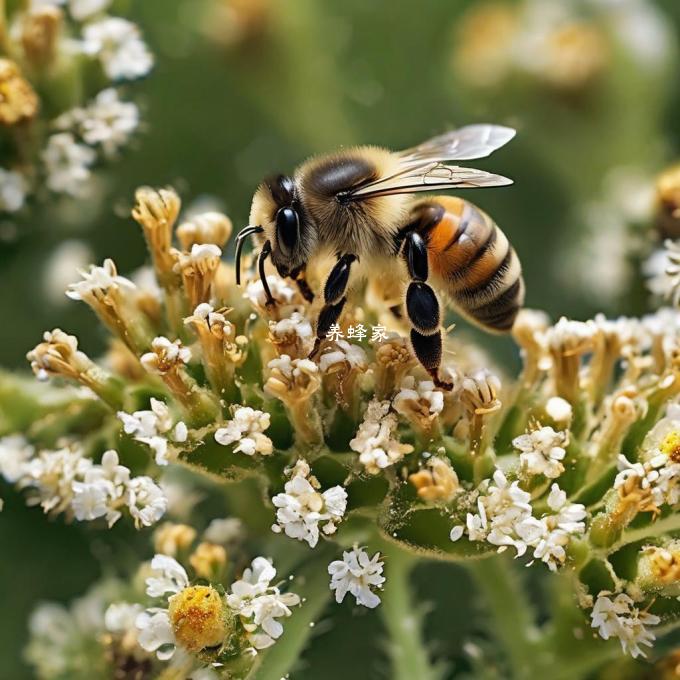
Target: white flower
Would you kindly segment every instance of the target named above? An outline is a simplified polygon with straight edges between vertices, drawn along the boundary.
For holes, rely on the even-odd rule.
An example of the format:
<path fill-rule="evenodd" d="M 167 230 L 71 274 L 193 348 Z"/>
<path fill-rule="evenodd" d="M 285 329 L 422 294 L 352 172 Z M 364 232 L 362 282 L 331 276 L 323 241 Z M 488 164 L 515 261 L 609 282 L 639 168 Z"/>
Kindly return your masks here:
<path fill-rule="evenodd" d="M 26 473 L 27 469 L 27 463 L 32 457 L 34 453 L 34 448 L 23 436 L 17 434 L 0 438 L 0 473 L 6 481 L 13 484 L 18 482 Z"/>
<path fill-rule="evenodd" d="M 363 420 L 355 437 L 350 442 L 350 447 L 360 454 L 359 460 L 369 473 L 376 474 L 381 470 L 399 461 L 405 454 L 410 453 L 413 449 L 410 445 L 402 444 L 397 440 L 393 438 L 393 432 L 397 429 L 398 422 L 395 413 L 389 413 L 390 401 L 381 401 L 373 399 L 368 405 Z"/>
<path fill-rule="evenodd" d="M 382 574 L 384 566 L 379 552 L 370 559 L 365 549 L 355 546 L 352 550 L 343 552 L 343 559 L 331 562 L 328 567 L 328 571 L 331 576 L 330 589 L 335 592 L 335 598 L 338 603 L 342 602 L 347 592 L 354 596 L 358 604 L 374 609 L 380 602 L 379 596 L 375 594 L 374 589 L 380 589 L 385 581 L 385 577 Z"/>
<path fill-rule="evenodd" d="M 96 154 L 94 150 L 87 146 L 77 143 L 73 135 L 67 132 L 51 135 L 42 154 L 42 159 L 45 166 L 47 188 L 56 193 L 63 193 L 75 197 L 81 197 L 87 189 L 87 183 L 91 175 L 89 167 L 93 164 L 96 158 Z"/>
<path fill-rule="evenodd" d="M 228 421 L 225 427 L 219 428 L 214 435 L 216 441 L 220 444 L 226 446 L 238 442 L 238 445 L 234 448 L 234 452 L 241 452 L 250 456 L 259 453 L 263 455 L 270 455 L 273 451 L 273 445 L 270 439 L 262 433 L 270 426 L 270 414 L 248 407 L 240 406 L 234 410 L 232 420 Z"/>
<path fill-rule="evenodd" d="M 167 610 L 155 608 L 139 613 L 135 623 L 139 632 L 137 638 L 141 647 L 148 652 L 156 652 L 158 659 L 163 661 L 171 658 L 175 650 L 175 638 Z"/>
<path fill-rule="evenodd" d="M 609 592 L 603 591 L 598 596 L 591 614 L 591 628 L 597 628 L 600 636 L 607 641 L 611 637 L 618 638 L 624 652 L 628 653 L 635 658 L 639 656 L 646 656 L 640 645 L 652 646 L 655 636 L 646 626 L 654 626 L 661 622 L 659 617 L 640 610 L 636 607 L 633 600 L 625 593 L 620 593 L 612 599 Z"/>
<path fill-rule="evenodd" d="M 146 45 L 142 39 L 138 28 L 134 23 L 118 17 L 108 17 L 86 25 L 83 31 L 84 49 L 88 54 L 95 55 L 99 58 L 106 74 L 111 80 L 126 80 L 138 78 L 149 73 L 153 65 L 153 58 Z"/>
<path fill-rule="evenodd" d="M 23 207 L 25 201 L 27 190 L 27 182 L 23 175 L 17 172 L 0 168 L 0 211 L 9 212 L 15 212 L 19 210 Z"/>
<path fill-rule="evenodd" d="M 89 271 L 79 271 L 82 280 L 69 285 L 66 295 L 73 300 L 83 300 L 92 295 L 102 295 L 111 289 L 125 288 L 129 290 L 135 290 L 134 284 L 126 278 L 117 274 L 117 270 L 115 264 L 112 259 L 106 258 L 101 266 L 90 265 Z"/>
<path fill-rule="evenodd" d="M 132 479 L 128 485 L 126 503 L 137 527 L 144 526 L 148 527 L 159 521 L 167 510 L 167 499 L 161 488 L 148 476 L 140 476 Z"/>
<path fill-rule="evenodd" d="M 222 544 L 228 544 L 239 540 L 243 535 L 244 529 L 243 524 L 239 518 L 223 518 L 213 519 L 203 533 L 204 540 L 211 543 Z"/>
<path fill-rule="evenodd" d="M 167 555 L 161 554 L 156 554 L 152 560 L 150 565 L 154 575 L 146 578 L 146 593 L 151 597 L 160 597 L 167 593 L 177 594 L 189 586 L 189 580 L 185 569 L 173 558 Z"/>
<path fill-rule="evenodd" d="M 572 536 L 581 535 L 585 532 L 585 525 L 583 521 L 587 514 L 585 508 L 582 504 L 568 504 L 566 493 L 559 488 L 557 484 L 553 484 L 547 500 L 549 506 L 553 513 L 545 515 L 540 519 L 529 517 L 518 524 L 516 528 L 517 532 L 527 545 L 534 548 L 533 558 L 543 561 L 551 571 L 556 571 L 566 560 L 566 548 Z"/>
<path fill-rule="evenodd" d="M 276 571 L 271 563 L 264 557 L 257 557 L 252 561 L 251 568 L 245 569 L 242 578 L 232 584 L 231 591 L 227 596 L 227 603 L 241 618 L 249 640 L 255 650 L 267 648 L 273 644 L 283 631 L 282 624 L 275 619 L 291 616 L 290 607 L 298 605 L 301 599 L 294 593 L 281 593 L 278 588 L 269 584 L 276 577 Z"/>
<path fill-rule="evenodd" d="M 113 0 L 69 0 L 69 10 L 74 20 L 81 22 L 91 18 L 95 15 L 104 12 L 111 4 Z"/>
<path fill-rule="evenodd" d="M 75 108 L 61 115 L 54 123 L 57 128 L 63 130 L 72 130 L 78 133 L 87 144 L 91 146 L 101 145 L 104 154 L 110 157 L 115 156 L 117 152 L 129 142 L 130 138 L 139 125 L 139 110 L 136 104 L 129 102 L 124 102 L 119 99 L 117 91 L 113 88 L 107 88 L 99 93 L 93 101 L 85 108 Z"/>
<path fill-rule="evenodd" d="M 564 472 L 564 466 L 562 462 L 566 454 L 565 447 L 568 441 L 568 435 L 567 431 L 557 432 L 551 427 L 541 427 L 541 428 L 515 438 L 512 443 L 515 448 L 521 451 L 520 462 L 524 469 L 531 475 L 537 475 L 541 474 L 548 478 L 556 478 Z"/>
<path fill-rule="evenodd" d="M 490 521 L 487 541 L 500 547 L 499 553 L 508 546 L 514 546 L 517 551 L 517 556 L 523 555 L 527 547 L 524 541 L 517 535 L 516 527 L 522 520 L 531 515 L 530 494 L 520 489 L 517 481 L 510 483 L 500 470 L 496 470 L 493 476 L 494 486 L 489 486 L 488 493 L 484 500 L 487 517 Z"/>
<path fill-rule="evenodd" d="M 104 622 L 106 630 L 113 633 L 126 633 L 135 629 L 135 622 L 138 616 L 143 610 L 142 604 L 136 603 L 119 602 L 109 605 L 105 613 Z"/>
<path fill-rule="evenodd" d="M 35 496 L 29 498 L 29 504 L 39 503 L 45 512 L 55 511 L 60 512 L 68 508 L 73 498 L 73 482 L 82 478 L 85 473 L 92 465 L 92 461 L 84 457 L 79 449 L 64 448 L 52 451 L 43 451 L 28 462 L 25 475 L 20 481 L 20 486 L 29 488 L 35 492 Z"/>
<path fill-rule="evenodd" d="M 90 483 L 73 481 L 73 487 L 74 497 L 71 504 L 76 519 L 80 521 L 87 520 L 91 521 L 104 516 L 109 512 L 109 500 L 112 494 L 110 481 L 104 480 L 99 480 Z"/>
<path fill-rule="evenodd" d="M 173 422 L 168 407 L 164 402 L 151 398 L 150 402 L 151 410 L 137 411 L 131 414 L 119 411 L 117 415 L 123 423 L 124 431 L 139 441 L 148 445 L 155 452 L 155 460 L 158 465 L 167 465 L 170 461 L 168 454 L 169 443 L 168 438 L 162 435 L 169 433 L 169 439 L 179 443 L 185 442 L 188 436 L 188 430 L 185 423 L 180 421 L 175 424 L 173 430 Z"/>
<path fill-rule="evenodd" d="M 311 548 L 316 546 L 319 536 L 319 524 L 324 523 L 322 528 L 325 534 L 335 533 L 337 523 L 341 521 L 345 513 L 347 502 L 347 493 L 343 487 L 335 486 L 322 493 L 318 492 L 311 482 L 317 482 L 314 478 L 308 479 L 310 472 L 309 466 L 303 461 L 298 461 L 291 479 L 285 484 L 285 493 L 280 493 L 272 498 L 272 503 L 277 509 L 277 523 L 271 528 L 277 532 L 284 531 L 287 536 L 307 542 Z"/>

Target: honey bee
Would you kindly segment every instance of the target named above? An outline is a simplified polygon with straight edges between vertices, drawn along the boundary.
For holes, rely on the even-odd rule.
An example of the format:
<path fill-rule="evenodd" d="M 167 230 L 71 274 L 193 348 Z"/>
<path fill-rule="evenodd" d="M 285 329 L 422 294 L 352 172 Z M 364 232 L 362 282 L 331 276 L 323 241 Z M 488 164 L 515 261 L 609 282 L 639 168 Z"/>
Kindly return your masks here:
<path fill-rule="evenodd" d="M 452 163 L 486 157 L 515 137 L 515 131 L 506 127 L 483 124 L 471 125 L 440 135 L 405 151 L 395 153 L 379 147 L 361 146 L 309 159 L 290 176 L 279 175 L 266 179 L 258 188 L 251 203 L 250 224 L 238 233 L 236 249 L 236 279 L 240 284 L 240 258 L 245 237 L 255 236 L 261 248 L 257 263 L 268 305 L 275 304 L 265 277 L 265 262 L 269 257 L 280 276 L 295 279 L 303 296 L 311 302 L 315 296 L 305 279 L 305 269 L 313 258 L 331 254 L 337 259 L 323 287 L 323 304 L 316 323 L 316 341 L 310 357 L 314 357 L 332 325 L 337 323 L 344 306 L 351 272 L 361 266 L 365 275 L 399 281 L 405 291 L 405 312 L 411 327 L 410 336 L 413 352 L 439 388 L 452 389 L 452 385 L 439 377 L 442 354 L 441 309 L 436 289 L 450 301 L 454 310 L 491 332 L 509 332 L 524 299 L 524 286 L 519 259 L 505 235 L 490 217 L 467 200 L 447 196 L 413 197 L 416 193 L 453 189 L 510 185 L 509 178 Z"/>

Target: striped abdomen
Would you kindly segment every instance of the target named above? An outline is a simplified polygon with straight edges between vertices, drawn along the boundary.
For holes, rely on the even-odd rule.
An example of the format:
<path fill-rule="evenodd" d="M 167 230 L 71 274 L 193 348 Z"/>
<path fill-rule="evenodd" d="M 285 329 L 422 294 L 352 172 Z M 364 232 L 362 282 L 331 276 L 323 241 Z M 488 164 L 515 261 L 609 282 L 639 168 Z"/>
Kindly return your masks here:
<path fill-rule="evenodd" d="M 455 197 L 435 197 L 414 206 L 414 211 L 425 208 L 435 219 L 423 233 L 428 245 L 428 256 L 431 272 L 458 310 L 473 321 L 490 330 L 499 331 L 510 331 L 524 300 L 524 287 L 519 260 L 507 238 L 489 216 L 470 203 Z"/>

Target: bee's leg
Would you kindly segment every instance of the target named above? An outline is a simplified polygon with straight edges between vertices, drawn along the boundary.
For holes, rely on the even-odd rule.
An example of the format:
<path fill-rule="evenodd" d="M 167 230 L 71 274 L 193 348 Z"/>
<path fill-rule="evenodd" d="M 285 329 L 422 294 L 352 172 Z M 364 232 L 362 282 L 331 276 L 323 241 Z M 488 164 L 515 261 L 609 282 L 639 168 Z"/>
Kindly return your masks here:
<path fill-rule="evenodd" d="M 405 235 L 402 252 L 407 264 L 411 281 L 406 292 L 406 311 L 412 327 L 410 335 L 412 347 L 417 358 L 431 376 L 436 386 L 446 390 L 453 390 L 453 384 L 438 378 L 442 355 L 441 316 L 439 302 L 433 289 L 426 283 L 429 273 L 429 267 L 426 241 L 419 233 L 412 231 Z"/>
<path fill-rule="evenodd" d="M 345 293 L 349 279 L 351 265 L 357 258 L 352 253 L 339 256 L 327 279 L 324 288 L 324 304 L 319 314 L 317 322 L 315 345 L 308 358 L 312 359 L 318 353 L 322 341 L 327 335 L 332 325 L 337 323 L 346 301 Z"/>
<path fill-rule="evenodd" d="M 313 301 L 315 296 L 306 279 L 306 265 L 302 265 L 291 272 L 290 277 L 294 280 L 298 287 L 300 293 L 304 299 L 306 301 L 311 304 Z"/>

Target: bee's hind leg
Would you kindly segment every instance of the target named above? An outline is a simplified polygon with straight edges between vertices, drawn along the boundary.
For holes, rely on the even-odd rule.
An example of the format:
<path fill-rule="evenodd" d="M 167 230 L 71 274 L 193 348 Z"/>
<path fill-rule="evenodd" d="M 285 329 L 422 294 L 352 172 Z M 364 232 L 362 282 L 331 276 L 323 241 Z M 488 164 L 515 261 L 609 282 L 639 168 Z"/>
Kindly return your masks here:
<path fill-rule="evenodd" d="M 327 279 L 324 288 L 324 305 L 320 311 L 316 326 L 316 335 L 315 344 L 308 358 L 313 359 L 319 351 L 322 340 L 327 337 L 332 325 L 338 321 L 347 299 L 345 295 L 349 278 L 352 263 L 357 259 L 352 253 L 339 256 Z"/>
<path fill-rule="evenodd" d="M 426 283 L 429 273 L 429 267 L 426 241 L 414 230 L 405 235 L 402 252 L 407 264 L 411 281 L 406 292 L 406 309 L 408 318 L 412 326 L 410 337 L 413 350 L 417 358 L 429 374 L 437 387 L 448 391 L 454 388 L 451 382 L 441 380 L 439 376 L 442 354 L 441 318 L 440 305 L 434 290 Z"/>

